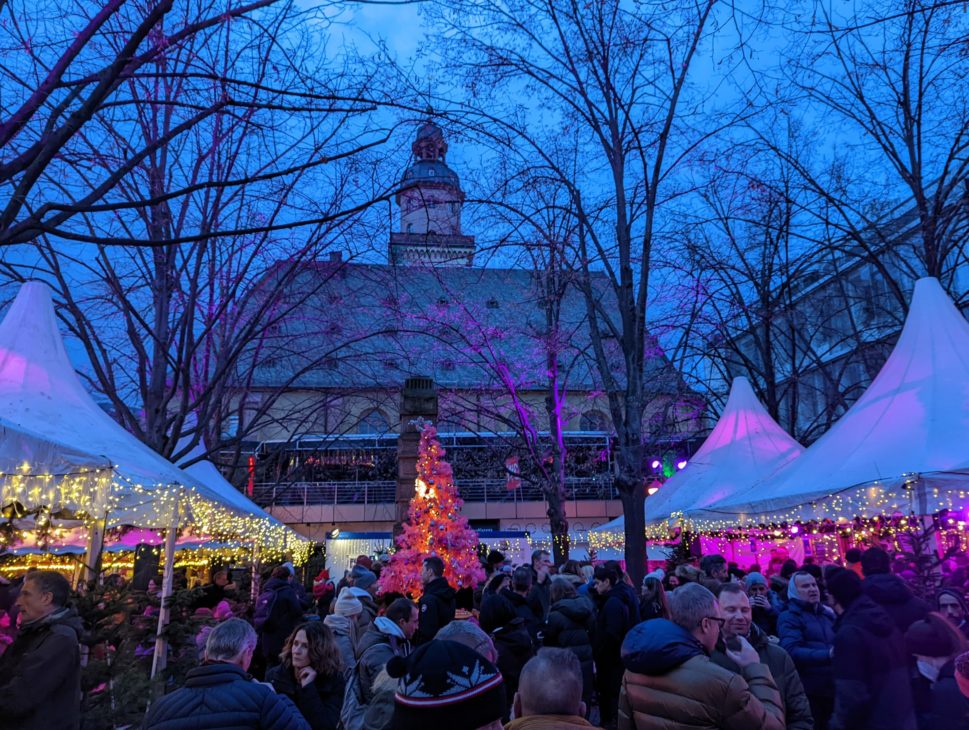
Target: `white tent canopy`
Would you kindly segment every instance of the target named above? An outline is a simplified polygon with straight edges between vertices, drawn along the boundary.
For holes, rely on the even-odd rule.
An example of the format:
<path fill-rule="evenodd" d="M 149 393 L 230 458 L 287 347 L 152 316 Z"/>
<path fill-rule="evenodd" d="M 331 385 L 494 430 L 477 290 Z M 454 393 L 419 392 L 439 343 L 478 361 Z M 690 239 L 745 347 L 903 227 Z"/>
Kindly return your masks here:
<path fill-rule="evenodd" d="M 736 377 L 733 382 L 726 405 L 714 428 L 698 450 L 689 460 L 685 468 L 671 476 L 656 494 L 646 499 L 646 525 L 666 525 L 668 520 L 689 510 L 713 505 L 746 490 L 752 485 L 775 473 L 798 457 L 804 449 L 774 421 L 756 397 L 746 377 Z M 594 529 L 600 533 L 621 532 L 624 528 L 624 518 L 620 517 Z"/>
<path fill-rule="evenodd" d="M 49 291 L 42 282 L 27 282 L 21 288 L 0 325 L 0 409 L 17 429 L 41 434 L 51 442 L 69 445 L 80 445 L 84 452 L 97 455 L 114 466 L 115 477 L 106 500 L 97 500 L 96 509 L 109 513 L 109 524 L 135 524 L 142 527 L 165 527 L 169 525 L 176 493 L 189 499 L 181 499 L 179 523 L 186 524 L 198 521 L 200 515 L 192 513 L 205 505 L 217 507 L 223 525 L 226 517 L 236 518 L 238 529 L 250 529 L 262 520 L 253 517 L 248 508 L 221 497 L 184 471 L 170 463 L 115 422 L 97 404 L 83 386 L 68 358 L 59 332 Z"/>
<path fill-rule="evenodd" d="M 917 280 L 912 303 L 897 345 L 871 385 L 853 406 L 799 458 L 777 474 L 722 502 L 691 513 L 694 521 L 708 526 L 789 522 L 798 520 L 835 519 L 909 513 L 928 514 L 950 507 L 963 507 L 969 484 L 969 324 L 934 278 Z"/>

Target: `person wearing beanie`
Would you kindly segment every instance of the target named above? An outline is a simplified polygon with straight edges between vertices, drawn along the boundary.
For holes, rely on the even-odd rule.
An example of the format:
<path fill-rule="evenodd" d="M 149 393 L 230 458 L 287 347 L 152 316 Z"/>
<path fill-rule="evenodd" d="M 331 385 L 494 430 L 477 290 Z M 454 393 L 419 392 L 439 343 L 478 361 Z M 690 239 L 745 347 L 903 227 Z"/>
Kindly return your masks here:
<path fill-rule="evenodd" d="M 343 662 L 344 677 L 348 677 L 356 662 L 356 654 L 358 639 L 357 618 L 363 610 L 363 605 L 351 592 L 349 588 L 343 588 L 340 594 L 333 603 L 333 614 L 325 616 L 323 623 L 332 631 Z"/>
<path fill-rule="evenodd" d="M 434 638 L 438 639 L 452 641 L 464 644 L 497 665 L 498 653 L 491 638 L 476 624 L 469 621 L 454 621 L 442 628 Z"/>
<path fill-rule="evenodd" d="M 495 665 L 463 644 L 451 641 L 434 639 L 417 648 L 408 658 L 396 657 L 388 662 L 387 669 L 388 674 L 399 679 L 392 724 L 393 730 L 502 730 L 501 718 L 505 715 L 507 705 L 503 678 Z"/>
<path fill-rule="evenodd" d="M 915 657 L 918 675 L 913 685 L 915 706 L 920 730 L 933 730 L 940 727 L 949 730 L 969 730 L 969 700 L 961 695 L 955 674 L 955 659 L 969 648 L 964 636 L 942 616 L 932 613 L 926 619 L 914 622 L 904 636 L 906 648 L 911 655 Z"/>
<path fill-rule="evenodd" d="M 828 589 L 839 617 L 835 629 L 833 664 L 835 703 L 830 727 L 834 730 L 915 730 L 917 726 L 909 675 L 909 659 L 902 637 L 891 616 L 864 592 L 862 582 L 854 572 L 842 568 L 829 574 Z"/>
<path fill-rule="evenodd" d="M 863 592 L 889 614 L 902 634 L 916 621 L 924 618 L 933 609 L 927 602 L 913 595 L 912 591 L 900 577 L 891 574 L 891 558 L 885 550 L 877 547 L 871 547 L 862 554 L 861 563 L 864 575 Z"/>
<path fill-rule="evenodd" d="M 835 689 L 832 668 L 832 657 L 835 634 L 835 615 L 832 609 L 820 602 L 820 590 L 814 577 L 808 572 L 794 572 L 788 583 L 788 607 L 778 616 L 777 631 L 781 646 L 790 654 L 801 677 L 817 728 L 826 728 L 834 707 Z"/>
<path fill-rule="evenodd" d="M 361 634 L 367 630 L 378 614 L 378 608 L 374 598 L 377 590 L 377 577 L 375 573 L 360 566 L 356 566 L 352 572 L 353 578 L 353 584 L 349 590 L 362 604 L 363 610 L 357 618 L 359 633 Z"/>
<path fill-rule="evenodd" d="M 936 594 L 936 604 L 937 610 L 941 614 L 962 632 L 964 636 L 969 637 L 969 611 L 964 594 L 958 588 L 944 587 Z"/>
<path fill-rule="evenodd" d="M 766 634 L 772 636 L 777 635 L 777 620 L 781 609 L 781 605 L 776 596 L 769 588 L 767 580 L 760 572 L 752 571 L 745 576 L 742 583 L 751 605 L 753 623 Z"/>

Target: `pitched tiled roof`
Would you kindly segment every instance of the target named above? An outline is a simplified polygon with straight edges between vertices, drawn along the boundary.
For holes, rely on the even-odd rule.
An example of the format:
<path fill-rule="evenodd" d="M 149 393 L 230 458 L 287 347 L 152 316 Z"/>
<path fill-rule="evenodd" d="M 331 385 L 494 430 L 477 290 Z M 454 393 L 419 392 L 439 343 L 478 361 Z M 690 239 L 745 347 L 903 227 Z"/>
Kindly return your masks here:
<path fill-rule="evenodd" d="M 252 387 L 333 388 L 396 388 L 411 374 L 430 375 L 441 387 L 457 389 L 495 388 L 501 384 L 494 364 L 503 364 L 520 389 L 541 388 L 546 382 L 546 311 L 542 302 L 541 285 L 535 273 L 519 269 L 454 267 L 438 269 L 420 267 L 321 262 L 301 268 L 287 289 L 285 316 L 272 328 L 255 358 Z M 561 302 L 561 367 L 567 371 L 569 388 L 587 391 L 601 388 L 591 349 L 583 294 L 570 286 Z M 682 393 L 685 389 L 678 374 L 657 347 L 647 359 L 646 383 L 649 394 Z M 603 275 L 594 279 L 595 287 L 605 294 L 608 283 Z M 615 340 L 606 343 L 616 354 L 616 365 L 622 363 Z M 615 371 L 621 382 L 620 366 Z"/>

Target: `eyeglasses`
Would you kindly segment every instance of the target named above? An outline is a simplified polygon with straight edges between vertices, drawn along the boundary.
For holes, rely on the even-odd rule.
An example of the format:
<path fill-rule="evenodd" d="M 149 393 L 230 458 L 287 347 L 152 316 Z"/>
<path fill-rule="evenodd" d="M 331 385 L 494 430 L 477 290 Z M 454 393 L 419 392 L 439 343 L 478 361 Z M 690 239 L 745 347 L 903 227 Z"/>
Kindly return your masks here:
<path fill-rule="evenodd" d="M 709 616 L 706 617 L 706 619 L 714 621 L 718 623 L 718 628 L 722 629 L 725 624 L 726 620 L 725 618 Z"/>

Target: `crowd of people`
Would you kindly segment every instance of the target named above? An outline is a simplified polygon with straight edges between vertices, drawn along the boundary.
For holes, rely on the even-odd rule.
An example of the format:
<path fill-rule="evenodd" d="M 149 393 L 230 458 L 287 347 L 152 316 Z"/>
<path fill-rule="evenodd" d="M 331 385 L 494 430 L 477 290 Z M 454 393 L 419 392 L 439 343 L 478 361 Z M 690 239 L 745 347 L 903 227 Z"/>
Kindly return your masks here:
<path fill-rule="evenodd" d="M 527 564 L 514 566 L 496 551 L 487 556 L 486 580 L 474 590 L 448 586 L 441 559 L 429 554 L 421 565 L 422 592 L 418 599 L 377 593 L 380 563 L 362 555 L 337 584 L 322 570 L 307 592 L 288 563 L 274 568 L 244 619 L 224 609 L 236 589 L 225 570 L 215 570 L 210 583 L 196 591 L 192 609 L 212 618 L 214 624 L 198 637 L 198 661 L 180 686 L 151 703 L 142 725 L 147 729 L 230 728 L 349 730 L 432 727 L 438 719 L 450 730 L 531 730 L 599 727 L 644 730 L 684 728 L 831 730 L 969 730 L 969 618 L 966 565 L 948 565 L 933 600 L 918 598 L 906 580 L 906 568 L 878 547 L 848 551 L 844 565 L 786 562 L 742 571 L 717 554 L 647 575 L 638 590 L 618 562 L 553 566 L 548 552 L 536 550 Z M 14 603 L 20 627 L 0 658 L 0 728 L 79 728 L 79 641 L 84 629 L 70 602 L 70 585 L 58 572 L 36 571 L 26 574 Z"/>

